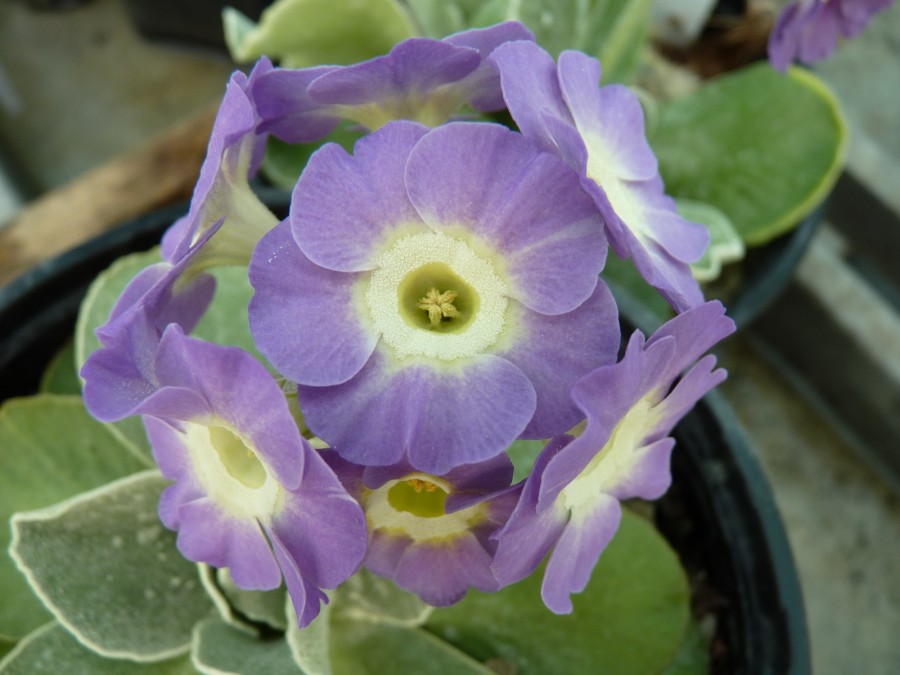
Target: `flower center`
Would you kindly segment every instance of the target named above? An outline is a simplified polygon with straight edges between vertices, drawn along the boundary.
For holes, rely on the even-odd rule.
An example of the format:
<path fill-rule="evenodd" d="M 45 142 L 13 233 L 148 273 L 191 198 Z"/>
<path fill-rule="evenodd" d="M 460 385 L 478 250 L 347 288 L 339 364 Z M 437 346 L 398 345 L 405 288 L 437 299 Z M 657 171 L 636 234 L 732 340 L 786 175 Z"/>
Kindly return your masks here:
<path fill-rule="evenodd" d="M 410 513 L 415 516 L 426 518 L 431 518 L 445 515 L 445 505 L 448 494 L 442 487 L 428 480 L 420 478 L 412 478 L 407 480 L 398 482 L 388 490 L 387 501 L 395 510 Z"/>
<path fill-rule="evenodd" d="M 421 356 L 449 361 L 478 354 L 496 342 L 506 324 L 507 287 L 498 274 L 492 261 L 480 255 L 465 241 L 434 232 L 426 232 L 403 237 L 386 250 L 376 262 L 377 267 L 369 276 L 365 296 L 370 314 L 386 345 L 392 348 L 398 357 Z"/>
<path fill-rule="evenodd" d="M 221 461 L 227 473 L 247 487 L 253 489 L 261 487 L 265 481 L 267 474 L 265 468 L 256 455 L 243 441 L 243 440 L 231 431 L 221 426 L 210 426 L 209 431 L 211 444 L 218 454 Z"/>

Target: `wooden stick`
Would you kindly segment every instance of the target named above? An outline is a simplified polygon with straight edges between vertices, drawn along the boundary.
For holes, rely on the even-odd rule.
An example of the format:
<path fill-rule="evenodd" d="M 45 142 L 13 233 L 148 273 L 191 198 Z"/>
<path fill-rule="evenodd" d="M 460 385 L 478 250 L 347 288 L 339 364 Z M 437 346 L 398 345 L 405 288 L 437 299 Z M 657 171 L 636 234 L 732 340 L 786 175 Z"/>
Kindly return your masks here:
<path fill-rule="evenodd" d="M 31 267 L 80 244 L 126 221 L 168 204 L 189 198 L 204 158 L 216 108 L 211 107 L 167 130 L 136 149 L 124 154 L 31 202 L 5 227 L 0 230 L 0 285 L 7 283 Z"/>

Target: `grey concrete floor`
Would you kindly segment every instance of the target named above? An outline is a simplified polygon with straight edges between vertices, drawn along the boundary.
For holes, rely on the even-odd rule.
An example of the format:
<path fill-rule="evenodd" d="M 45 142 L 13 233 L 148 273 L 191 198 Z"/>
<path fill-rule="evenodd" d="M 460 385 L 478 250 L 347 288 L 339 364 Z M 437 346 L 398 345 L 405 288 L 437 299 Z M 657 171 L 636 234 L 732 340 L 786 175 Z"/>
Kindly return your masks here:
<path fill-rule="evenodd" d="M 771 482 L 795 554 L 807 605 L 815 673 L 822 675 L 890 675 L 900 672 L 900 565 L 900 502 L 854 451 L 853 444 L 783 376 L 777 358 L 766 345 L 745 334 L 730 340 L 722 349 L 722 361 L 731 374 L 723 389 L 744 425 Z M 232 67 L 226 58 L 206 52 L 148 43 L 135 35 L 118 0 L 95 0 L 74 12 L 35 15 L 21 2 L 0 1 L 0 137 L 36 189 L 51 189 L 125 150 L 220 96 Z M 855 137 L 850 163 L 888 203 L 896 205 L 900 189 L 900 20 L 898 3 L 859 40 L 846 45 L 839 56 L 818 69 L 845 102 Z"/>

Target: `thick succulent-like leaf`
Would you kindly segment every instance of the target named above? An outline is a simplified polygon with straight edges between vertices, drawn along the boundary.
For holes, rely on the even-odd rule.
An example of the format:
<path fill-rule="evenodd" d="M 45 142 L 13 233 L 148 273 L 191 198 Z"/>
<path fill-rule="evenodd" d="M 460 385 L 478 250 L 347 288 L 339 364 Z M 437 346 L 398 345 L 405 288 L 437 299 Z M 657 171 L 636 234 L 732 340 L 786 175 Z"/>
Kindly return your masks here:
<path fill-rule="evenodd" d="M 618 533 L 602 556 L 586 589 L 574 598 L 574 612 L 570 615 L 553 616 L 540 602 L 540 587 L 543 569 L 525 580 L 491 595 L 473 591 L 458 605 L 434 611 L 426 625 L 429 630 L 481 661 L 502 664 L 509 671 L 522 675 L 550 673 L 658 673 L 674 660 L 686 633 L 689 615 L 689 596 L 687 580 L 675 554 L 650 523 L 626 510 Z"/>
<path fill-rule="evenodd" d="M 157 502 L 166 482 L 157 471 L 146 471 L 117 481 L 45 509 L 16 514 L 12 519 L 11 555 L 54 617 L 85 645 L 104 656 L 142 661 L 156 661 L 170 658 L 188 649 L 193 625 L 211 613 L 212 606 L 197 578 L 196 566 L 182 557 L 175 547 L 175 534 L 162 526 L 157 515 Z"/>
<path fill-rule="evenodd" d="M 373 574 L 366 569 L 362 569 L 338 588 L 334 593 L 333 610 L 335 617 L 364 620 L 410 626 L 418 626 L 425 622 L 433 608 L 422 601 L 415 595 L 399 588 L 394 582 Z"/>
<path fill-rule="evenodd" d="M 144 663 L 106 658 L 86 648 L 56 622 L 52 622 L 28 635 L 0 664 L 0 675 L 191 675 L 196 673 L 187 655 L 153 663 Z"/>
<path fill-rule="evenodd" d="M 745 253 L 744 243 L 728 216 L 715 207 L 697 201 L 680 199 L 677 203 L 678 213 L 687 220 L 704 225 L 710 233 L 710 243 L 702 258 L 690 266 L 695 279 L 706 282 L 716 279 L 719 275 L 724 264 L 741 260 Z"/>
<path fill-rule="evenodd" d="M 285 604 L 287 596 L 286 591 L 283 585 L 276 589 L 268 591 L 260 591 L 246 590 L 239 588 L 235 585 L 227 568 L 217 569 L 216 576 L 218 585 L 231 605 L 243 616 L 254 622 L 261 623 L 278 630 L 285 630 L 288 625 L 288 616 L 285 610 Z"/>
<path fill-rule="evenodd" d="M 0 637 L 20 638 L 47 622 L 51 618 L 6 553 L 9 537 L 8 521 L 15 512 L 43 508 L 116 479 L 145 469 L 149 464 L 128 450 L 109 429 L 89 416 L 80 398 L 75 396 L 40 395 L 28 398 L 9 400 L 0 410 L 0 599 Z"/>
<path fill-rule="evenodd" d="M 627 81 L 638 62 L 647 43 L 649 33 L 651 0 L 487 0 L 471 20 L 474 25 L 484 26 L 506 20 L 520 21 L 530 28 L 541 46 L 555 56 L 565 49 L 577 49 L 600 59 L 603 66 L 603 79 L 605 83 Z"/>
<path fill-rule="evenodd" d="M 295 662 L 305 675 L 329 675 L 333 674 L 330 652 L 331 619 L 333 604 L 329 603 L 323 606 L 319 616 L 311 623 L 304 628 L 300 630 L 293 606 L 289 598 L 286 598 L 286 614 L 289 618 L 286 634 L 286 639 Z"/>
<path fill-rule="evenodd" d="M 75 367 L 75 349 L 73 340 L 69 340 L 54 356 L 42 376 L 39 389 L 41 393 L 68 395 L 81 395 L 81 381 Z"/>
<path fill-rule="evenodd" d="M 271 58 L 279 59 L 284 67 L 299 68 L 323 64 L 345 65 L 368 59 L 386 53 L 397 43 L 415 34 L 415 27 L 410 16 L 398 1 L 389 0 L 281 0 L 264 11 L 257 25 L 251 29 L 244 18 L 232 16 L 226 19 L 232 57 L 238 62 L 247 63 L 265 54 Z"/>
<path fill-rule="evenodd" d="M 842 170 L 847 144 L 847 130 L 838 102 L 824 84 L 808 71 L 793 68 L 785 75 L 776 71 L 767 63 L 760 63 L 721 77 L 689 95 L 663 104 L 655 131 L 650 140 L 660 162 L 660 170 L 670 194 L 711 204 L 727 215 L 747 245 L 760 245 L 791 229 L 828 194 Z"/>
<path fill-rule="evenodd" d="M 201 622 L 195 627 L 191 649 L 191 659 L 194 666 L 199 672 L 212 675 L 300 675 L 301 671 L 294 661 L 285 639 L 279 636 L 263 640 L 241 631 L 217 618 L 211 618 Z"/>

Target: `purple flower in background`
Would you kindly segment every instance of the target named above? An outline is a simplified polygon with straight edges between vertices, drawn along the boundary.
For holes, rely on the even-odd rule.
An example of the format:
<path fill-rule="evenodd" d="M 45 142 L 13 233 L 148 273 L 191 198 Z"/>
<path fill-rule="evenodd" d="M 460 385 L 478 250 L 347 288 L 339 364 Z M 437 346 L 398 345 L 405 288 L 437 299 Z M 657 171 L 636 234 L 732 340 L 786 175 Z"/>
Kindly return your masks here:
<path fill-rule="evenodd" d="M 279 221 L 258 198 L 251 189 L 248 181 L 257 171 L 265 147 L 266 135 L 258 130 L 259 118 L 249 92 L 256 81 L 274 67 L 263 57 L 248 77 L 240 72 L 234 73 L 228 84 L 213 127 L 205 159 L 192 198 L 189 212 L 170 227 L 163 239 L 162 251 L 164 260 L 176 263 L 212 229 L 219 230 L 214 238 L 206 238 L 209 242 L 194 262 L 195 266 L 247 264 L 253 248 L 260 238 Z"/>
<path fill-rule="evenodd" d="M 500 584 L 506 585 L 528 576 L 552 548 L 542 587 L 542 599 L 556 613 L 572 612 L 571 594 L 583 590 L 600 555 L 617 530 L 621 516 L 620 501 L 633 498 L 658 499 L 670 485 L 669 459 L 674 443 L 669 432 L 703 395 L 725 378 L 724 370 L 713 370 L 716 360 L 711 354 L 701 359 L 672 387 L 673 382 L 708 349 L 735 329 L 720 303 L 713 300 L 667 321 L 647 342 L 639 331 L 632 336 L 620 363 L 599 368 L 578 381 L 571 395 L 586 417 L 585 430 L 575 439 L 565 435 L 552 440 L 540 455 L 525 485 L 518 505 L 506 525 L 496 536 L 499 545 L 492 568 Z"/>
<path fill-rule="evenodd" d="M 159 388 L 137 406 L 133 413 L 142 414 L 154 455 L 164 476 L 175 482 L 163 492 L 158 510 L 165 526 L 178 531 L 177 547 L 190 560 L 228 568 L 236 585 L 245 589 L 269 590 L 279 586 L 283 577 L 302 627 L 318 615 L 321 601 L 328 601 L 321 588 L 334 588 L 356 571 L 366 551 L 365 515 L 321 458 L 300 435 L 281 389 L 262 365 L 237 348 L 215 345 L 185 336 L 176 324 L 165 330 L 152 364 Z"/>
<path fill-rule="evenodd" d="M 505 454 L 482 463 L 461 466 L 440 477 L 421 473 L 404 463 L 388 467 L 362 467 L 342 460 L 336 453 L 327 452 L 327 460 L 351 494 L 361 503 L 366 514 L 370 542 L 364 565 L 374 573 L 393 580 L 398 586 L 417 595 L 432 606 L 447 606 L 461 600 L 470 586 L 487 593 L 500 588 L 489 568 L 496 545 L 489 536 L 505 522 L 517 501 L 518 489 L 508 490 L 513 474 L 513 465 Z"/>
<path fill-rule="evenodd" d="M 251 261 L 250 278 L 256 292 L 250 304 L 250 326 L 260 350 L 283 375 L 298 383 L 298 397 L 308 426 L 347 460 L 358 464 L 388 466 L 406 460 L 418 471 L 441 476 L 457 465 L 480 462 L 501 453 L 516 437 L 545 438 L 569 429 L 581 416 L 568 395 L 572 384 L 591 369 L 614 360 L 619 341 L 616 306 L 606 286 L 597 280 L 607 251 L 601 221 L 590 199 L 580 190 L 577 176 L 557 157 L 541 151 L 521 135 L 494 124 L 454 123 L 431 130 L 411 122 L 394 122 L 358 141 L 352 156 L 336 145 L 327 145 L 313 155 L 294 192 L 290 218 L 262 240 Z"/>
<path fill-rule="evenodd" d="M 253 95 L 264 121 L 261 128 L 290 143 L 312 142 L 325 137 L 344 119 L 352 120 L 373 131 L 392 120 L 405 119 L 435 126 L 444 122 L 467 103 L 478 111 L 495 111 L 505 107 L 496 70 L 486 59 L 498 45 L 511 40 L 534 40 L 531 32 L 522 24 L 509 22 L 487 28 L 465 31 L 439 40 L 428 38 L 412 38 L 399 43 L 387 55 L 347 67 L 324 66 L 298 70 L 276 69 L 259 78 L 253 89 Z"/>
<path fill-rule="evenodd" d="M 852 38 L 861 32 L 868 24 L 874 15 L 890 6 L 894 0 L 799 0 L 788 5 L 779 16 L 769 38 L 768 51 L 770 61 L 775 68 L 784 72 L 794 60 L 809 64 L 829 57 L 834 51 L 840 38 Z"/>
<path fill-rule="evenodd" d="M 636 96 L 623 85 L 599 86 L 600 62 L 579 52 L 567 51 L 560 55 L 558 68 L 550 55 L 534 43 L 514 42 L 499 47 L 489 59 L 499 66 L 504 96 L 512 116 L 523 133 L 559 155 L 580 174 L 584 190 L 590 195 L 603 216 L 611 246 L 621 258 L 631 257 L 642 276 L 663 295 L 676 310 L 681 311 L 699 305 L 703 299 L 698 283 L 692 276 L 689 265 L 700 258 L 708 243 L 707 229 L 683 219 L 676 213 L 673 199 L 665 195 L 656 160 L 645 136 L 642 110 Z"/>

